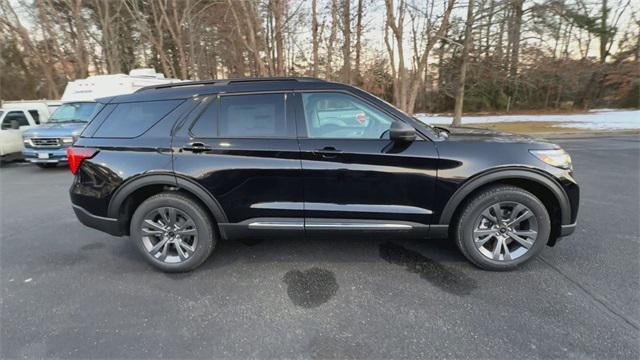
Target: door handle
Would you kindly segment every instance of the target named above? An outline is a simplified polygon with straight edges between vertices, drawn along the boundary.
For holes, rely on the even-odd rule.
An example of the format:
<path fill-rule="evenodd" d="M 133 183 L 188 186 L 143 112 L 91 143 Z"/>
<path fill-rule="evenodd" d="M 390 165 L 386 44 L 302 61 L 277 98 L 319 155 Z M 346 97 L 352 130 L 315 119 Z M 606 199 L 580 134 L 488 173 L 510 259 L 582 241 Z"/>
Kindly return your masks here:
<path fill-rule="evenodd" d="M 191 143 L 188 145 L 182 148 L 182 150 L 191 152 L 195 153 L 199 153 L 212 150 L 212 148 L 208 146 L 203 143 L 197 142 L 193 143 Z"/>
<path fill-rule="evenodd" d="M 319 155 L 326 158 L 331 158 L 335 157 L 343 151 L 339 150 L 332 146 L 326 146 L 326 147 L 313 151 L 314 154 Z"/>

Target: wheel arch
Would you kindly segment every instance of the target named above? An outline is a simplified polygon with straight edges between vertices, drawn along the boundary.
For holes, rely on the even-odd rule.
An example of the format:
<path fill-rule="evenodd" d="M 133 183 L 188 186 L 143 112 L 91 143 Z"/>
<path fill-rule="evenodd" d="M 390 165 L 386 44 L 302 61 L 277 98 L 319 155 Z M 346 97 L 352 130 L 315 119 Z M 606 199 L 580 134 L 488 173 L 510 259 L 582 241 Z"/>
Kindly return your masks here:
<path fill-rule="evenodd" d="M 552 178 L 542 171 L 526 168 L 502 168 L 490 170 L 472 177 L 468 180 L 454 193 L 445 206 L 439 220 L 439 224 L 451 224 L 450 229 L 455 227 L 454 223 L 467 200 L 487 187 L 503 184 L 516 186 L 528 191 L 540 199 L 549 213 L 552 223 L 552 231 L 548 244 L 553 246 L 560 234 L 562 224 L 569 224 L 571 215 L 570 203 L 567 195 L 560 185 Z"/>
<path fill-rule="evenodd" d="M 219 203 L 212 194 L 203 187 L 194 181 L 187 178 L 170 174 L 152 174 L 150 175 L 143 175 L 129 180 L 120 186 L 109 202 L 108 211 L 108 216 L 119 220 L 121 230 L 123 234 L 129 234 L 129 225 L 131 217 L 136 208 L 146 199 L 156 194 L 167 191 L 175 191 L 188 195 L 205 207 L 213 219 L 218 223 L 227 223 L 227 218 L 225 212 Z"/>

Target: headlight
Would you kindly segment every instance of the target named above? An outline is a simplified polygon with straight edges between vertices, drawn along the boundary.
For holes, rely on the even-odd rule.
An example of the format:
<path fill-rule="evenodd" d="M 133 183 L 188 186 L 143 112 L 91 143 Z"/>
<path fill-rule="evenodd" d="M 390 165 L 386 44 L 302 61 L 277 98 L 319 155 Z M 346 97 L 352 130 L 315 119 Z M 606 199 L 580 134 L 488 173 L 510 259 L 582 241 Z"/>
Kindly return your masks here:
<path fill-rule="evenodd" d="M 26 146 L 32 146 L 31 139 L 29 138 L 24 138 L 23 136 L 23 144 Z"/>
<path fill-rule="evenodd" d="M 61 137 L 63 144 L 67 144 L 69 145 L 73 144 L 75 139 L 73 138 L 75 137 L 63 137 L 62 139 Z"/>
<path fill-rule="evenodd" d="M 572 170 L 572 166 L 571 157 L 562 149 L 555 149 L 553 150 L 529 150 L 532 155 L 533 155 L 542 161 L 552 166 L 568 170 Z"/>

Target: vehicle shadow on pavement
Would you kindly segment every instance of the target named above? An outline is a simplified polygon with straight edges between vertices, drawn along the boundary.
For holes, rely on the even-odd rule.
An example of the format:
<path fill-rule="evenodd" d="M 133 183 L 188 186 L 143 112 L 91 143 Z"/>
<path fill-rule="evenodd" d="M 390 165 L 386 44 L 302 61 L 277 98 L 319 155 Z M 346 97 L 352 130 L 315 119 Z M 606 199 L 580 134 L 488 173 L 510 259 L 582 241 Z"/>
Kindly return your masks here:
<path fill-rule="evenodd" d="M 476 281 L 465 273 L 474 269 L 464 258 L 453 243 L 446 239 L 416 240 L 398 239 L 391 237 L 387 239 L 376 240 L 366 239 L 361 240 L 347 239 L 305 239 L 293 238 L 258 241 L 220 241 L 212 256 L 202 266 L 193 273 L 215 271 L 221 268 L 230 266 L 239 261 L 243 263 L 290 263 L 298 267 L 302 264 L 309 264 L 310 272 L 321 272 L 315 267 L 320 264 L 365 263 L 371 264 L 380 263 L 390 264 L 410 273 L 416 274 L 426 281 L 446 292 L 460 296 L 467 295 L 477 288 Z M 304 275 L 315 275 L 295 269 L 285 276 L 284 282 L 293 282 Z M 330 285 L 331 281 L 324 281 Z"/>

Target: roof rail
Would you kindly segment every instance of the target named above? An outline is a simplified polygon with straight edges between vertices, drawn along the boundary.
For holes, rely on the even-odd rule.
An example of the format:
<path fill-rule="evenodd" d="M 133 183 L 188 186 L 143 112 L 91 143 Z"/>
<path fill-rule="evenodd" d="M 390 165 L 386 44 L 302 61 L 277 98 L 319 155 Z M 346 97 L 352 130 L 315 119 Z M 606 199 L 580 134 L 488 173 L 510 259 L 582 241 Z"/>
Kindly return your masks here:
<path fill-rule="evenodd" d="M 173 88 L 177 87 L 209 85 L 222 86 L 234 83 L 253 82 L 283 81 L 310 82 L 325 82 L 325 80 L 311 77 L 266 77 L 262 78 L 245 78 L 223 79 L 210 80 L 190 81 L 172 83 L 155 85 L 148 86 L 140 88 L 136 92 L 154 89 Z"/>

